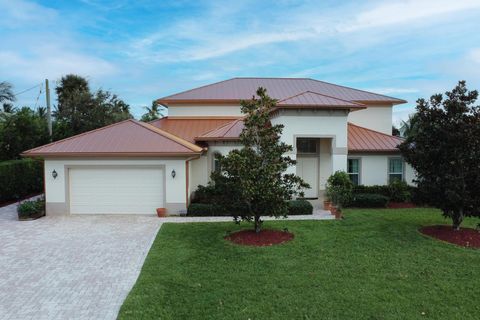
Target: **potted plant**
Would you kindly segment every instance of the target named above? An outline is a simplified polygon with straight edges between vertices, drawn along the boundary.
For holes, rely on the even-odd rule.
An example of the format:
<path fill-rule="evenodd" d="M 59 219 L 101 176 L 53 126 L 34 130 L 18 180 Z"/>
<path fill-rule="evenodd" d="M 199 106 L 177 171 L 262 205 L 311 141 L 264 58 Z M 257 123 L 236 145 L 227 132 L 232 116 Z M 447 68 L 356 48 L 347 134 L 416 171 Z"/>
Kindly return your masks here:
<path fill-rule="evenodd" d="M 331 213 L 334 214 L 336 219 L 340 219 L 342 216 L 342 209 L 351 201 L 353 185 L 347 173 L 342 171 L 338 171 L 328 178 L 326 190 L 327 196 L 332 201 L 333 205 L 331 209 Z"/>
<path fill-rule="evenodd" d="M 34 220 L 39 218 L 45 216 L 45 202 L 44 198 L 41 198 L 36 200 L 30 201 L 25 201 L 19 204 L 17 208 L 18 219 L 21 221 L 25 221 Z"/>
<path fill-rule="evenodd" d="M 159 217 L 164 217 L 168 216 L 166 214 L 166 208 L 157 208 L 156 210 L 158 218 Z"/>
<path fill-rule="evenodd" d="M 323 201 L 324 210 L 331 211 L 332 207 L 332 202 L 328 194 L 326 194 L 324 202 Z"/>

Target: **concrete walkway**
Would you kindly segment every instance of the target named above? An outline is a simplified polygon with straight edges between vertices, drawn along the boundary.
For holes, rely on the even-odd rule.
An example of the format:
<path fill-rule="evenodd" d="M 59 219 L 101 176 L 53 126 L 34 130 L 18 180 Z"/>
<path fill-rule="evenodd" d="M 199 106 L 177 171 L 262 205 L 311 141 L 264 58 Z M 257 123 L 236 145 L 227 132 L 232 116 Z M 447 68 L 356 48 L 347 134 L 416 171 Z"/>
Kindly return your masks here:
<path fill-rule="evenodd" d="M 0 208 L 0 319 L 115 319 L 124 300 L 134 284 L 139 274 L 145 258 L 162 223 L 169 222 L 175 223 L 221 221 L 232 221 L 232 217 L 175 217 L 159 218 L 155 216 L 113 215 L 80 215 L 57 217 L 44 217 L 37 220 L 21 222 L 17 220 L 16 209 L 17 203 Z M 304 216 L 291 216 L 287 220 L 311 220 L 334 219 L 328 212 L 317 210 L 314 215 Z"/>

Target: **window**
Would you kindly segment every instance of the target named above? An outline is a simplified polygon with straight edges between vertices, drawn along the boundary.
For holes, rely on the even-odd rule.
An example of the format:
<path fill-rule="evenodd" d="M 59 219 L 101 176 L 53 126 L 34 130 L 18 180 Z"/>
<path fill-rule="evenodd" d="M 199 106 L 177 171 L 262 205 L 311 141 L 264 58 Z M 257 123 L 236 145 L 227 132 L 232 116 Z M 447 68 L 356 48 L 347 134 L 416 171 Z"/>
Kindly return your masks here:
<path fill-rule="evenodd" d="M 317 150 L 318 146 L 317 139 L 307 138 L 298 138 L 297 141 L 297 153 L 301 153 L 316 154 L 318 149 Z"/>
<path fill-rule="evenodd" d="M 217 158 L 214 158 L 213 161 L 213 171 L 218 173 L 219 172 L 221 171 L 221 167 L 220 162 Z"/>
<path fill-rule="evenodd" d="M 389 161 L 389 169 L 388 173 L 389 183 L 393 182 L 395 180 L 403 180 L 403 160 L 400 158 L 390 158 Z"/>
<path fill-rule="evenodd" d="M 360 159 L 348 159 L 347 168 L 347 172 L 351 180 L 354 185 L 359 185 L 360 181 L 359 177 L 360 165 Z"/>

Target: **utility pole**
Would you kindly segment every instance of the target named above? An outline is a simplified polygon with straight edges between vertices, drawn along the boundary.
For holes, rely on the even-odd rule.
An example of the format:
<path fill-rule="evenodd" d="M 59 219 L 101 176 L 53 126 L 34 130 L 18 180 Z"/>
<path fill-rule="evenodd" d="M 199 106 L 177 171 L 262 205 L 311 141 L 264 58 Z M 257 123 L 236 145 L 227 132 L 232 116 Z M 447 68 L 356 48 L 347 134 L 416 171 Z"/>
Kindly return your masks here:
<path fill-rule="evenodd" d="M 45 79 L 46 96 L 47 112 L 47 117 L 48 129 L 49 133 L 50 141 L 52 141 L 52 124 L 51 113 L 50 96 L 49 83 L 48 79 Z"/>

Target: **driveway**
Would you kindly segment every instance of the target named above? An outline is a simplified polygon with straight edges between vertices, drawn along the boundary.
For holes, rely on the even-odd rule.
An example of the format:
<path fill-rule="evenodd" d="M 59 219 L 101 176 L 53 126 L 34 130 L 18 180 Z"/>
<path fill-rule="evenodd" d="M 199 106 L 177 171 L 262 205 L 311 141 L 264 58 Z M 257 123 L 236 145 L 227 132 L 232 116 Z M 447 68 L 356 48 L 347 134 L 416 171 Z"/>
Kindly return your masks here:
<path fill-rule="evenodd" d="M 20 222 L 16 220 L 16 204 L 0 208 L 0 319 L 115 319 L 120 307 L 136 280 L 152 242 L 161 224 L 161 220 L 152 216 L 80 216 L 46 217 L 33 221 Z"/>

